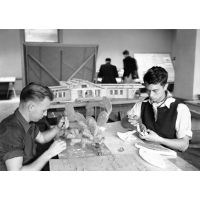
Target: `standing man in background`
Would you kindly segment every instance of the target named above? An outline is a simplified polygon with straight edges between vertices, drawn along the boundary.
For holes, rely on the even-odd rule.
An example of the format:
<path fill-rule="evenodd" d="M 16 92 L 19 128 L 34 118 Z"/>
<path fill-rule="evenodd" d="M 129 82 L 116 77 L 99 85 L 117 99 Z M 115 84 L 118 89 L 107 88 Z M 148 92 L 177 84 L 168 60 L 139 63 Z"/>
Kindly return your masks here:
<path fill-rule="evenodd" d="M 115 66 L 111 64 L 111 60 L 110 58 L 106 58 L 105 61 L 106 63 L 100 66 L 100 69 L 98 74 L 98 78 L 102 78 L 102 83 L 117 83 L 116 79 L 118 76 L 118 72 L 116 66 Z"/>
<path fill-rule="evenodd" d="M 123 53 L 124 57 L 123 61 L 124 69 L 124 73 L 122 78 L 125 84 L 126 83 L 133 83 L 135 78 L 136 80 L 138 77 L 138 71 L 137 71 L 138 69 L 136 60 L 130 56 L 129 57 L 129 52 L 128 50 L 124 50 Z"/>

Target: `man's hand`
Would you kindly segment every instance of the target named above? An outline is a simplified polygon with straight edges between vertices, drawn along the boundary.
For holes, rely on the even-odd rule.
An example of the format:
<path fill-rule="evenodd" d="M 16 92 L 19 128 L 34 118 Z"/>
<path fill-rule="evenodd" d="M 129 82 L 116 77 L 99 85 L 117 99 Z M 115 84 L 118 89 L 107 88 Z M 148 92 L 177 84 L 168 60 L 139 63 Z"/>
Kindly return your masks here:
<path fill-rule="evenodd" d="M 66 129 L 69 127 L 69 121 L 67 117 L 68 116 L 62 116 L 59 120 L 58 125 L 57 123 L 57 127 L 61 130 Z"/>
<path fill-rule="evenodd" d="M 48 150 L 47 150 L 50 155 L 51 158 L 57 155 L 62 152 L 62 151 L 66 149 L 66 142 L 63 140 L 57 139 L 59 140 L 55 140 L 49 148 Z"/>
<path fill-rule="evenodd" d="M 143 135 L 139 134 L 139 137 L 142 139 L 153 142 L 160 143 L 162 138 L 156 133 L 154 131 L 147 129 L 146 131 L 148 134 Z"/>
<path fill-rule="evenodd" d="M 136 115 L 133 116 L 129 115 L 128 116 L 128 121 L 131 125 L 135 126 L 140 122 L 140 118 Z"/>

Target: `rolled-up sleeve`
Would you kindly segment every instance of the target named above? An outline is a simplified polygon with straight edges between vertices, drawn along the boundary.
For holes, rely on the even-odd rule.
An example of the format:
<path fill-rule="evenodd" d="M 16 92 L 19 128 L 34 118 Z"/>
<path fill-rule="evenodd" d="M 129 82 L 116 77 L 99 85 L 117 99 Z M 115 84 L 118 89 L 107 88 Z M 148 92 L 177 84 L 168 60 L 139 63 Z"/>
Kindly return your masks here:
<path fill-rule="evenodd" d="M 19 128 L 17 127 L 16 127 L 9 126 L 5 128 L 5 132 L 4 132 L 3 136 L 1 136 L 0 148 L 1 148 L 3 154 L 4 154 L 2 158 L 3 160 L 4 161 L 5 161 L 12 158 L 16 157 L 20 157 L 24 155 L 23 149 L 24 149 L 23 143 L 24 145 L 23 138 L 23 134 Z"/>
<path fill-rule="evenodd" d="M 179 104 L 177 108 L 177 117 L 176 124 L 177 138 L 182 138 L 186 136 L 190 137 L 191 138 L 192 138 L 191 123 L 191 114 L 189 108 L 184 104 Z"/>
<path fill-rule="evenodd" d="M 127 113 L 127 115 L 137 115 L 139 118 L 141 115 L 141 108 L 142 102 L 137 102 Z"/>

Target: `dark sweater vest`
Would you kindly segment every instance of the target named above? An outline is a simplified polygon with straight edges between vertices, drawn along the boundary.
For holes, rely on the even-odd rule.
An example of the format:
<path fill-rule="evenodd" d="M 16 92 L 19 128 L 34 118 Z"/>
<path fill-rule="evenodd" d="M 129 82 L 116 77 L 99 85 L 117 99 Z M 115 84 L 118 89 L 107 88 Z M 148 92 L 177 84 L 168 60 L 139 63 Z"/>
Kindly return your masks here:
<path fill-rule="evenodd" d="M 153 108 L 149 101 L 145 102 L 142 103 L 141 110 L 141 116 L 142 122 L 147 128 L 148 129 L 152 130 L 162 137 L 165 138 L 173 139 L 177 138 L 176 135 L 176 130 L 175 128 L 177 116 L 177 107 L 180 102 L 181 101 L 175 100 L 175 102 L 171 103 L 169 108 L 165 106 L 163 107 L 157 108 L 157 121 L 155 121 Z"/>

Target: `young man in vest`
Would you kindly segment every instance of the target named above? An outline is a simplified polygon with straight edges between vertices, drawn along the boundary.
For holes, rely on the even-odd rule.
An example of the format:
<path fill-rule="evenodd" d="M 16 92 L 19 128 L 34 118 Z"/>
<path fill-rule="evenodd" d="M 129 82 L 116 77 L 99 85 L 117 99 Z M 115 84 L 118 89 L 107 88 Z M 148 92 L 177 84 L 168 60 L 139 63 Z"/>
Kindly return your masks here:
<path fill-rule="evenodd" d="M 138 118 L 147 127 L 146 134 L 139 134 L 140 138 L 149 141 L 161 144 L 175 150 L 184 151 L 189 147 L 189 141 L 192 137 L 191 124 L 191 115 L 189 110 L 187 106 L 174 98 L 171 95 L 167 90 L 168 83 L 167 85 L 168 74 L 166 70 L 161 67 L 156 66 L 149 69 L 144 76 L 143 80 L 148 94 L 148 98 L 141 102 L 136 103 L 131 110 L 127 111 L 127 115 L 122 121 L 122 127 L 129 128 L 133 129 L 138 122 Z"/>
<path fill-rule="evenodd" d="M 61 129 L 68 127 L 69 123 L 65 117 L 61 118 L 57 126 L 46 131 L 40 133 L 38 126 L 34 123 L 41 119 L 47 114 L 47 110 L 50 105 L 50 103 L 53 99 L 53 94 L 48 87 L 38 84 L 34 83 L 30 83 L 23 89 L 20 95 L 20 101 L 19 106 L 14 113 L 3 120 L 0 124 L 0 171 L 11 170 L 17 171 L 32 170 L 41 170 L 44 166 L 50 159 L 66 149 L 66 142 L 59 140 L 55 140 L 52 144 L 40 157 L 36 158 L 36 141 L 42 144 L 51 141 L 59 133 Z"/>

